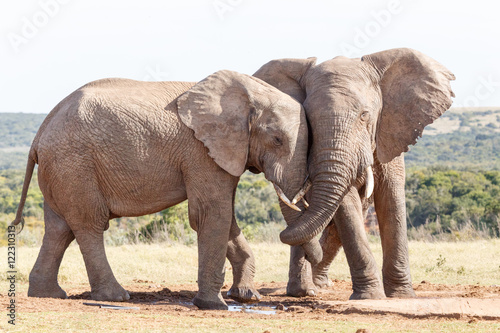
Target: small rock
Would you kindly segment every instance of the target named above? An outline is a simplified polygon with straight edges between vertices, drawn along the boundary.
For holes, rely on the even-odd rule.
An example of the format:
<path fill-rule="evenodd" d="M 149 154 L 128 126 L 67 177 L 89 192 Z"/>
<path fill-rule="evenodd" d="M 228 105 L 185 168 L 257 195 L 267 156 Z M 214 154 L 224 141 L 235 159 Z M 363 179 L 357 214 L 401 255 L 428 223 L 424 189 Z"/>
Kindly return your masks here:
<path fill-rule="evenodd" d="M 153 284 L 152 284 L 147 287 L 150 289 L 157 288 L 161 288 L 161 285 Z"/>
<path fill-rule="evenodd" d="M 355 332 L 358 333 L 371 333 L 371 330 L 362 328 L 360 329 L 359 329 Z"/>
<path fill-rule="evenodd" d="M 289 306 L 287 310 L 285 311 L 290 312 L 304 313 L 305 311 L 305 309 L 303 307 L 299 306 Z"/>

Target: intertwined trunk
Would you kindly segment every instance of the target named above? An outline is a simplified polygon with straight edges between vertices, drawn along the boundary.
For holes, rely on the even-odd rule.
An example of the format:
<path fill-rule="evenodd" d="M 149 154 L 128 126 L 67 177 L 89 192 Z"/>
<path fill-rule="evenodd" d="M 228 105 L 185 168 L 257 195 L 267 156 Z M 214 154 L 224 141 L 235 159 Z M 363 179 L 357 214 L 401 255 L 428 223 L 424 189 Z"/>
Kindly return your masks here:
<path fill-rule="evenodd" d="M 309 170 L 312 183 L 309 209 L 282 232 L 280 236 L 281 241 L 290 245 L 300 245 L 309 241 L 321 232 L 329 224 L 345 194 L 357 175 L 358 158 L 352 143 L 348 141 L 345 131 L 347 119 L 333 116 L 329 119 L 315 119 L 310 116 L 311 126 L 315 132 L 313 133 L 314 141 L 311 149 Z"/>

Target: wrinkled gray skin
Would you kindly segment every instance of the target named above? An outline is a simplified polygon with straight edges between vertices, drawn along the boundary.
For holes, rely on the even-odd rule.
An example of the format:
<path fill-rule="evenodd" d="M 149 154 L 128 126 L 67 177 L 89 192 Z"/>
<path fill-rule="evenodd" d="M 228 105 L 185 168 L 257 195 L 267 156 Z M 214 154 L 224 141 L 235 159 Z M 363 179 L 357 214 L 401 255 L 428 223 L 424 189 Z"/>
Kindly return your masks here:
<path fill-rule="evenodd" d="M 39 184 L 44 197 L 45 233 L 41 250 L 29 278 L 29 296 L 66 298 L 66 294 L 58 284 L 57 273 L 66 248 L 76 238 L 84 259 L 94 300 L 117 301 L 129 300 L 129 295 L 116 280 L 106 258 L 102 234 L 109 226 L 110 219 L 122 216 L 138 216 L 157 212 L 188 199 L 190 224 L 197 231 L 199 255 L 198 292 L 193 302 L 202 309 L 228 309 L 220 291 L 224 281 L 224 263 L 227 255 L 233 266 L 234 283 L 228 295 L 240 301 L 254 301 L 261 298 L 253 285 L 254 267 L 253 254 L 235 222 L 234 213 L 234 196 L 240 175 L 248 168 L 265 174 L 267 179 L 281 187 L 287 196 L 292 198 L 302 185 L 306 176 L 308 135 L 304 110 L 300 103 L 259 79 L 229 71 L 219 71 L 196 84 L 181 82 L 143 82 L 121 79 L 108 79 L 89 83 L 68 96 L 53 109 L 39 129 L 30 151 L 22 198 L 14 224 L 19 224 L 34 165 L 38 163 Z"/>
<path fill-rule="evenodd" d="M 448 82 L 455 77 L 445 67 L 422 53 L 409 49 L 393 49 L 354 59 L 337 57 L 315 66 L 315 59 L 286 59 L 274 60 L 261 67 L 254 75 L 296 98 L 304 104 L 312 138 L 308 164 L 313 185 L 306 198 L 311 207 L 302 215 L 286 216 L 287 221 L 293 221 L 280 236 L 283 242 L 292 245 L 288 289 L 288 293 L 295 296 L 314 295 L 317 287 L 328 285 L 327 271 L 342 243 L 349 264 L 353 285 L 352 299 L 395 297 L 414 297 L 410 274 L 406 228 L 405 194 L 404 190 L 405 174 L 403 153 L 417 140 L 426 125 L 430 124 L 451 106 L 453 93 Z M 363 223 L 367 208 L 373 200 L 380 227 L 383 252 L 382 282 L 364 231 Z M 304 249 L 298 246 L 325 230 L 320 240 L 323 251 L 323 260 L 312 268 L 304 259 Z M 371 165 L 373 170 L 375 186 L 372 198 L 365 196 L 365 171 Z"/>

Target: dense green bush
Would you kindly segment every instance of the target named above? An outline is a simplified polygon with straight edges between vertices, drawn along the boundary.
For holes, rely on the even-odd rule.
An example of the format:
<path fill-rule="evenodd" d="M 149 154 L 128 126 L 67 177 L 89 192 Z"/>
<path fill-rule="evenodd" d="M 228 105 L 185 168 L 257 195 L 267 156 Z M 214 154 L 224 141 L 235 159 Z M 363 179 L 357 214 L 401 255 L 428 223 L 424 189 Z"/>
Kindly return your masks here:
<path fill-rule="evenodd" d="M 418 227 L 425 224 L 429 225 L 430 231 L 434 233 L 445 232 L 451 232 L 469 224 L 478 229 L 488 230 L 492 236 L 500 237 L 500 171 L 459 171 L 436 167 L 411 172 L 407 175 L 406 186 L 406 195 L 408 222 L 410 227 Z"/>

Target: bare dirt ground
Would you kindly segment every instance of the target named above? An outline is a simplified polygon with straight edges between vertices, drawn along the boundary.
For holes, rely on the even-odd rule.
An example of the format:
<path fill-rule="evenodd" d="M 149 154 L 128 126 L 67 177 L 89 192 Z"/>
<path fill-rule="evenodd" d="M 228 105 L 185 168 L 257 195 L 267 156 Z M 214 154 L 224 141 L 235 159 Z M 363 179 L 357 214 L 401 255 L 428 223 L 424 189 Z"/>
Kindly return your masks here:
<path fill-rule="evenodd" d="M 277 319 L 289 319 L 310 320 L 330 318 L 340 320 L 344 318 L 378 320 L 409 320 L 422 319 L 445 320 L 453 319 L 473 322 L 479 320 L 500 321 L 500 286 L 458 285 L 442 285 L 423 282 L 414 285 L 418 298 L 409 300 L 399 299 L 360 301 L 347 301 L 351 291 L 351 282 L 335 280 L 332 287 L 324 290 L 316 297 L 293 298 L 285 295 L 286 282 L 257 284 L 257 288 L 262 295 L 262 301 L 241 310 L 241 305 L 228 298 L 225 298 L 232 311 L 201 311 L 190 302 L 196 293 L 197 286 L 193 284 L 179 285 L 166 287 L 142 280 L 136 280 L 134 285 L 125 286 L 132 298 L 127 302 L 116 303 L 91 301 L 89 292 L 78 288 L 67 290 L 69 296 L 67 300 L 43 298 L 28 298 L 25 293 L 17 296 L 18 312 L 23 313 L 50 311 L 63 312 L 87 312 L 110 311 L 102 309 L 98 306 L 85 305 L 84 303 L 96 303 L 138 308 L 119 310 L 151 315 L 158 314 L 169 314 L 177 316 L 236 318 L 243 316 L 260 317 L 271 316 Z M 3 293 L 0 297 L 1 304 L 7 304 L 9 298 Z M 225 296 L 229 286 L 224 286 L 223 295 Z"/>

